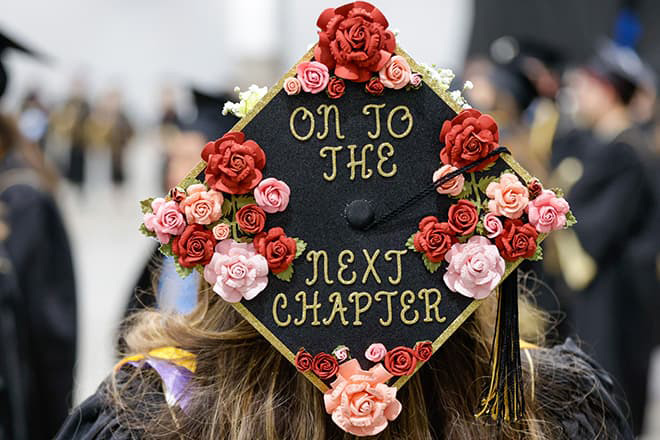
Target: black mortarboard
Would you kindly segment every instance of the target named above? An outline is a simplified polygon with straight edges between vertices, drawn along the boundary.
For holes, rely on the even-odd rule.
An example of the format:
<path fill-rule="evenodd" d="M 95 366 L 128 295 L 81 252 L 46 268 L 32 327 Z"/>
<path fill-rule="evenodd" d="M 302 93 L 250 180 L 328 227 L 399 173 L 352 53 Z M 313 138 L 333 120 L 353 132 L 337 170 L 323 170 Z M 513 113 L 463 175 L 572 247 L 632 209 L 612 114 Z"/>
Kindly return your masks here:
<path fill-rule="evenodd" d="M 181 129 L 189 131 L 196 131 L 202 134 L 205 139 L 214 139 L 228 131 L 238 120 L 234 115 L 223 115 L 222 110 L 224 103 L 231 97 L 225 93 L 213 94 L 194 88 L 192 90 L 193 100 L 196 111 L 194 118 L 191 121 L 183 123 Z"/>
<path fill-rule="evenodd" d="M 7 49 L 12 49 L 34 56 L 38 55 L 33 51 L 24 45 L 16 41 L 10 37 L 0 30 L 0 96 L 2 96 L 6 88 L 8 81 L 8 75 L 5 67 L 2 61 L 2 57 Z"/>
<path fill-rule="evenodd" d="M 448 92 L 442 73 L 417 64 L 398 46 L 383 14 L 369 3 L 357 2 L 324 11 L 318 19 L 319 41 L 264 97 L 251 106 L 248 94 L 238 106 L 246 113 L 229 133 L 203 147 L 202 161 L 167 198 L 143 200 L 144 223 L 141 232 L 160 240 L 163 253 L 174 256 L 181 275 L 198 269 L 217 294 L 229 303 L 325 394 L 326 409 L 340 427 L 355 435 L 373 435 L 401 410 L 394 392 L 410 378 L 492 292 L 501 289 L 492 362 L 493 379 L 483 397 L 481 412 L 497 419 L 517 420 L 523 411 L 517 319 L 517 278 L 514 270 L 523 259 L 541 259 L 540 242 L 547 232 L 566 227 L 573 221 L 567 202 L 558 193 L 544 189 L 500 145 L 496 121 L 466 106 L 459 92 Z M 367 393 L 377 390 L 386 410 L 378 418 L 378 426 L 354 424 L 337 412 L 343 394 L 355 388 L 346 383 L 368 381 Z M 379 36 L 362 41 L 359 32 L 349 34 L 358 40 L 349 45 L 337 43 L 335 30 L 357 22 Z M 340 25 L 349 16 L 361 17 Z"/>

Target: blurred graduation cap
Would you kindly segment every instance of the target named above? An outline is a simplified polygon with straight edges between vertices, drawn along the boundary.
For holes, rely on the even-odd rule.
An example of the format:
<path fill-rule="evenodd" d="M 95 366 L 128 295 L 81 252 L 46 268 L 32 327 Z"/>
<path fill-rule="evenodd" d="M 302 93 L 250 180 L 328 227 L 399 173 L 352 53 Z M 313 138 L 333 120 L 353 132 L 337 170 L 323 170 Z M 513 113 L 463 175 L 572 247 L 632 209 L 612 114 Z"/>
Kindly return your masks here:
<path fill-rule="evenodd" d="M 0 29 L 0 98 L 6 89 L 8 82 L 8 73 L 2 61 L 3 56 L 7 53 L 8 50 L 13 50 L 24 53 L 36 58 L 42 58 L 38 53 L 12 38 Z"/>
<path fill-rule="evenodd" d="M 373 427 L 351 425 L 334 404 L 345 381 L 368 376 L 387 390 L 389 421 L 398 416 L 393 394 L 431 358 L 487 297 L 500 289 L 491 374 L 479 413 L 497 420 L 518 420 L 524 411 L 517 314 L 517 266 L 525 259 L 541 259 L 540 242 L 547 232 L 571 225 L 568 203 L 553 191 L 545 190 L 500 145 L 496 120 L 466 105 L 458 92 L 447 93 L 441 72 L 415 63 L 397 44 L 383 13 L 365 1 L 323 11 L 317 23 L 321 29 L 319 42 L 264 95 L 244 94 L 241 99 L 242 118 L 222 137 L 205 145 L 201 161 L 168 196 L 143 201 L 143 233 L 159 240 L 163 254 L 174 256 L 180 276 L 197 269 L 221 299 L 229 303 L 326 396 L 326 408 L 343 430 L 358 435 L 374 435 Z M 376 22 L 382 38 L 369 40 L 379 46 L 356 56 L 336 56 L 330 41 L 342 18 L 353 15 Z M 198 93 L 197 99 L 216 120 L 218 100 Z M 538 210 L 552 200 L 554 214 L 538 216 Z M 361 48 L 348 45 L 343 50 L 360 52 Z"/>
<path fill-rule="evenodd" d="M 181 122 L 180 129 L 186 131 L 195 131 L 200 133 L 207 140 L 215 139 L 221 136 L 230 129 L 239 119 L 232 115 L 222 115 L 222 109 L 224 104 L 233 97 L 227 93 L 217 93 L 215 94 L 203 91 L 194 87 L 191 90 L 196 111 L 194 117 L 190 120 Z"/>

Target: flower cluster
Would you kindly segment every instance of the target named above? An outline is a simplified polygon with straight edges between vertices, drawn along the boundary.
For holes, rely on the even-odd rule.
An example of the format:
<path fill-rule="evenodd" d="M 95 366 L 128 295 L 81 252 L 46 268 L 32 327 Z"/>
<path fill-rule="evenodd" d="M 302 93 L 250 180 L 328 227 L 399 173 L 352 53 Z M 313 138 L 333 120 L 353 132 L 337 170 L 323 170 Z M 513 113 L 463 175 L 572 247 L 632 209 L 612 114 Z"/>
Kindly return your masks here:
<path fill-rule="evenodd" d="M 498 128 L 493 118 L 476 110 L 464 110 L 451 120 L 444 121 L 439 138 L 443 145 L 440 154 L 441 166 L 432 176 L 438 193 L 457 198 L 457 202 L 450 206 L 446 215 L 447 220 L 442 222 L 435 216 L 427 216 L 419 222 L 418 229 L 405 243 L 409 249 L 421 253 L 424 264 L 433 273 L 446 263 L 443 279 L 450 290 L 471 298 L 480 299 L 487 297 L 500 282 L 506 269 L 506 262 L 513 262 L 523 258 L 535 260 L 542 258 L 538 235 L 571 226 L 575 221 L 565 199 L 550 190 L 543 189 L 539 181 L 533 178 L 526 186 L 514 172 L 507 170 L 496 176 L 485 174 L 477 180 L 476 173 L 491 168 L 497 160 L 497 155 L 488 157 L 498 147 L 499 137 Z M 479 164 L 470 168 L 470 164 L 480 160 Z M 459 173 L 459 169 L 466 169 L 465 173 Z"/>
<path fill-rule="evenodd" d="M 235 87 L 234 91 L 239 95 L 239 102 L 233 103 L 235 102 L 227 101 L 224 105 L 222 111 L 223 115 L 231 114 L 237 117 L 241 118 L 247 115 L 266 94 L 269 88 L 265 87 L 259 87 L 253 84 L 254 85 L 249 86 L 248 90 L 241 92 L 239 87 Z"/>
<path fill-rule="evenodd" d="M 252 299 L 267 287 L 269 272 L 288 282 L 293 274 L 293 261 L 303 252 L 306 245 L 302 240 L 288 237 L 281 227 L 266 228 L 267 216 L 286 210 L 290 197 L 290 189 L 286 183 L 272 177 L 262 178 L 267 156 L 254 140 L 246 140 L 242 132 L 229 132 L 217 140 L 207 143 L 201 154 L 207 164 L 204 174 L 204 182 L 188 179 L 169 192 L 168 199 L 159 198 L 142 201 L 144 217 L 141 229 L 144 234 L 156 238 L 161 244 L 161 250 L 164 254 L 176 257 L 175 264 L 180 275 L 186 276 L 194 269 L 199 269 L 218 295 L 228 302 Z"/>

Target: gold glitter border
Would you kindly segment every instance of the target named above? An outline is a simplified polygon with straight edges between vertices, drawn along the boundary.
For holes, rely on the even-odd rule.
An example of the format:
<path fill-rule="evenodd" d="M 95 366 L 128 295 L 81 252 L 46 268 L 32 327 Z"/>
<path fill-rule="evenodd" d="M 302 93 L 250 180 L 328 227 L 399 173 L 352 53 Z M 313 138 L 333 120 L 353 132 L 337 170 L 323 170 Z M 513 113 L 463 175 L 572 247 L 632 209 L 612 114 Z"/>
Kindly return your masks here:
<path fill-rule="evenodd" d="M 281 91 L 285 79 L 296 74 L 296 67 L 301 62 L 308 61 L 313 58 L 314 46 L 303 55 L 281 78 L 254 107 L 249 113 L 238 121 L 229 131 L 240 131 Z M 243 304 L 239 302 L 231 305 L 246 320 L 284 356 L 288 360 L 295 366 L 295 354 L 257 318 Z M 433 342 L 433 350 L 434 354 L 449 338 L 476 310 L 484 300 L 473 300 L 454 320 Z M 463 110 L 463 106 L 451 97 L 448 89 L 444 90 L 438 87 L 434 82 L 424 81 L 454 112 L 459 113 Z M 500 157 L 517 173 L 528 183 L 533 176 L 508 154 L 502 154 Z M 413 71 L 424 72 L 423 68 L 408 55 L 401 47 L 397 46 L 395 53 L 406 59 Z M 310 371 L 304 373 L 309 381 L 322 392 L 328 391 L 328 387 L 321 379 Z M 204 169 L 206 165 L 205 161 L 200 161 L 183 180 L 197 177 Z M 400 389 L 413 375 L 399 377 L 392 386 Z M 509 263 L 502 278 L 503 281 L 523 260 L 513 263 Z M 419 362 L 413 374 L 427 362 Z M 545 234 L 539 237 L 538 244 L 545 238 Z"/>

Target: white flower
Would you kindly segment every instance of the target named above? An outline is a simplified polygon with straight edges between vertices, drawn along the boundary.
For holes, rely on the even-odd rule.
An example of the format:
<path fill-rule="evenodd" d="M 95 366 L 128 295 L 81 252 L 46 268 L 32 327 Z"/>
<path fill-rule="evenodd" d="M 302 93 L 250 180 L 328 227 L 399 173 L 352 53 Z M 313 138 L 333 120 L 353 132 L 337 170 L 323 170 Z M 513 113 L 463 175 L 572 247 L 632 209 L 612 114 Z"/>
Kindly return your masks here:
<path fill-rule="evenodd" d="M 420 65 L 427 74 L 427 78 L 430 78 L 430 81 L 434 82 L 442 91 L 448 90 L 452 82 L 455 77 L 455 75 L 451 69 L 436 68 L 436 66 L 427 64 L 422 62 Z"/>
<path fill-rule="evenodd" d="M 222 112 L 223 115 L 230 113 L 240 118 L 246 116 L 265 95 L 268 91 L 268 87 L 260 87 L 253 84 L 246 91 L 240 92 L 240 88 L 236 87 L 234 90 L 238 93 L 239 101 L 235 103 L 228 100 L 224 105 Z"/>
<path fill-rule="evenodd" d="M 464 91 L 468 90 L 472 90 L 474 88 L 474 84 L 471 81 L 467 80 L 469 81 L 465 81 L 463 88 Z"/>

